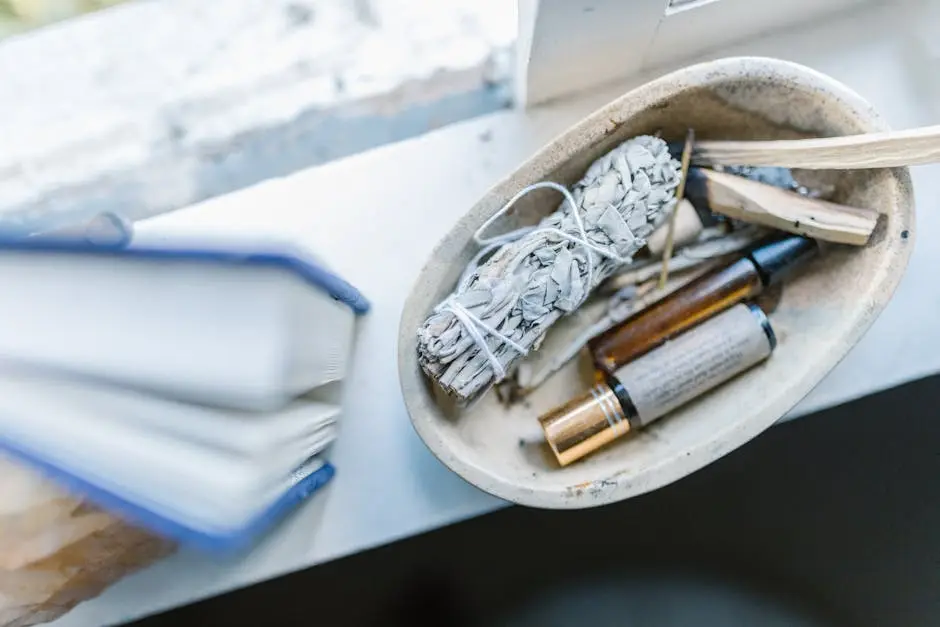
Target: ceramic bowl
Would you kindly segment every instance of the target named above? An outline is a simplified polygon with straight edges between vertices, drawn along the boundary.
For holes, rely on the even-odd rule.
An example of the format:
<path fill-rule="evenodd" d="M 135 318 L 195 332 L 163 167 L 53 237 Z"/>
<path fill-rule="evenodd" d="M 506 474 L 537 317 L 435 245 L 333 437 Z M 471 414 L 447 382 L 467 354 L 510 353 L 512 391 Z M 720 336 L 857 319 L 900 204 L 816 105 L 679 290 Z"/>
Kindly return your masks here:
<path fill-rule="evenodd" d="M 416 359 L 416 331 L 433 307 L 452 290 L 459 275 L 476 250 L 471 234 L 521 187 L 544 179 L 571 185 L 580 178 L 590 163 L 629 137 L 659 131 L 666 140 L 682 140 L 688 126 L 694 128 L 698 139 L 764 139 L 838 135 L 887 130 L 886 124 L 867 102 L 845 86 L 821 73 L 789 62 L 763 58 L 730 58 L 687 67 L 662 77 L 629 92 L 590 115 L 556 138 L 481 198 L 439 243 L 421 272 L 404 307 L 400 325 L 399 364 L 403 396 L 417 433 L 442 462 L 470 483 L 501 498 L 524 505 L 548 508 L 582 508 L 617 501 L 661 487 L 701 468 L 742 445 L 772 425 L 806 395 L 849 351 L 888 303 L 906 266 L 914 240 L 914 209 L 909 171 L 903 168 L 819 173 L 835 188 L 835 201 L 875 209 L 884 214 L 866 247 L 833 247 L 786 283 L 776 309 L 769 315 L 780 343 L 769 360 L 631 436 L 625 437 L 569 466 L 560 468 L 544 445 L 522 445 L 520 437 L 538 431 L 536 416 L 587 389 L 583 363 L 572 363 L 522 404 L 506 410 L 491 392 L 467 409 L 456 409 L 421 372 Z M 556 209 L 560 201 L 556 194 L 536 192 L 513 216 L 517 222 L 531 223 Z"/>

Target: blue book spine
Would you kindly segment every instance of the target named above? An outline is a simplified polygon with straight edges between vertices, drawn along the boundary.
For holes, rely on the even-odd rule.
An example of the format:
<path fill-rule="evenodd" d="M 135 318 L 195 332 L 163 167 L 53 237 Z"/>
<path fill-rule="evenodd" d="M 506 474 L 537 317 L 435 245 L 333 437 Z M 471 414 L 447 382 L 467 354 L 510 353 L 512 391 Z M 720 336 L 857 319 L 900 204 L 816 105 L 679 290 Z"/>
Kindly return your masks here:
<path fill-rule="evenodd" d="M 335 475 L 335 467 L 327 461 L 308 474 L 299 475 L 285 493 L 248 523 L 239 528 L 216 533 L 197 529 L 180 520 L 172 519 L 143 507 L 67 471 L 37 455 L 8 442 L 1 441 L 0 448 L 18 460 L 34 468 L 69 492 L 86 499 L 103 510 L 124 519 L 129 523 L 175 541 L 182 545 L 215 554 L 226 554 L 251 546 L 298 505 L 320 489 Z"/>
<path fill-rule="evenodd" d="M 370 308 L 369 300 L 356 288 L 341 277 L 319 264 L 288 252 L 270 251 L 245 252 L 236 250 L 141 247 L 128 247 L 95 245 L 82 240 L 70 239 L 31 238 L 17 239 L 0 237 L 0 251 L 7 250 L 53 254 L 99 255 L 118 258 L 127 257 L 138 259 L 163 260 L 171 259 L 230 265 L 244 265 L 275 266 L 298 275 L 310 284 L 350 307 L 357 314 L 367 313 Z"/>

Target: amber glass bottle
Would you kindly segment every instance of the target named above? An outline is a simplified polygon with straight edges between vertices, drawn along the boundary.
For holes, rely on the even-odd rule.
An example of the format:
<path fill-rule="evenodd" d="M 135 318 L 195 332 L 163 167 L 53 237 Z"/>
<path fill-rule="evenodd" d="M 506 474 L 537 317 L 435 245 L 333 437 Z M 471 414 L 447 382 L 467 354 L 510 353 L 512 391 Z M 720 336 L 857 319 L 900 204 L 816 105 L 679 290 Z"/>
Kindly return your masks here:
<path fill-rule="evenodd" d="M 560 465 L 564 466 L 579 459 L 627 433 L 640 429 L 768 358 L 776 346 L 776 338 L 767 316 L 755 304 L 739 304 L 716 316 L 670 342 L 605 376 L 590 392 L 542 415 L 539 419 L 547 441 Z"/>
<path fill-rule="evenodd" d="M 742 258 L 702 276 L 626 320 L 621 324 L 594 338 L 588 345 L 597 368 L 609 373 L 658 346 L 667 340 L 729 308 L 734 305 L 757 296 L 768 286 L 778 281 L 791 269 L 817 252 L 818 246 L 815 240 L 799 236 L 790 236 L 765 243 L 752 250 Z"/>

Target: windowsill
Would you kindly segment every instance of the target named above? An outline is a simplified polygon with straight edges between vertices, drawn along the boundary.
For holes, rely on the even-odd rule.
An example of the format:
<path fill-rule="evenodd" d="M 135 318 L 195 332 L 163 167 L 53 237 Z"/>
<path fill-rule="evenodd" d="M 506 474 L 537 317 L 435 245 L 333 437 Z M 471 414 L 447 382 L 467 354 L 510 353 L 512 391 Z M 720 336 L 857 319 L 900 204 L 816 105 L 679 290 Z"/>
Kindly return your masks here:
<path fill-rule="evenodd" d="M 371 393 L 346 399 L 343 435 L 332 454 L 340 473 L 322 498 L 315 498 L 247 557 L 217 562 L 186 551 L 124 580 L 55 623 L 62 626 L 121 622 L 354 553 L 500 508 L 505 504 L 465 484 L 432 457 L 410 429 L 399 391 L 394 359 L 399 310 L 416 274 L 440 236 L 494 183 L 558 132 L 629 87 L 617 85 L 525 112 L 505 111 L 469 121 L 405 142 L 390 145 L 156 219 L 168 225 L 187 225 L 225 215 L 244 229 L 262 228 L 279 214 L 305 212 L 311 215 L 305 234 L 348 278 L 367 292 L 375 305 L 360 334 L 357 368 L 348 387 L 367 386 Z M 940 291 L 934 276 L 940 264 L 940 247 L 928 245 L 932 237 L 940 238 L 940 212 L 932 210 L 940 195 L 940 165 L 913 168 L 917 200 L 927 208 L 918 218 L 919 244 L 896 296 L 863 340 L 791 415 L 800 415 L 940 371 L 940 327 L 934 322 Z M 911 53 L 908 33 L 891 7 L 882 7 L 739 45 L 710 55 L 756 54 L 781 57 L 806 64 L 847 83 L 870 101 L 895 128 L 929 124 L 933 117 L 911 68 L 924 61 Z M 396 277 L 374 273 L 374 258 L 395 258 Z M 347 242 L 368 223 L 369 243 L 350 249 Z M 309 199 L 316 193 L 320 212 L 310 212 Z M 376 257 L 362 258 L 363 249 Z"/>

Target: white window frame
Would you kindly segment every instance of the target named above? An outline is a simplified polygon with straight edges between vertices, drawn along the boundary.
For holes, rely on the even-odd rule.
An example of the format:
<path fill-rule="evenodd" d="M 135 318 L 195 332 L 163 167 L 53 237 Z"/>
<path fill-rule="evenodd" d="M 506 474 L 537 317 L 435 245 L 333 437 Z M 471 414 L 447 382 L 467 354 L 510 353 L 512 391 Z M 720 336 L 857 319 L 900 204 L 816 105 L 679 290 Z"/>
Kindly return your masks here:
<path fill-rule="evenodd" d="M 693 60 L 701 53 L 771 31 L 803 23 L 868 3 L 874 0 L 684 0 L 673 7 L 669 0 L 519 0 L 519 28 L 516 96 L 519 107 L 532 106 L 683 60 Z"/>

